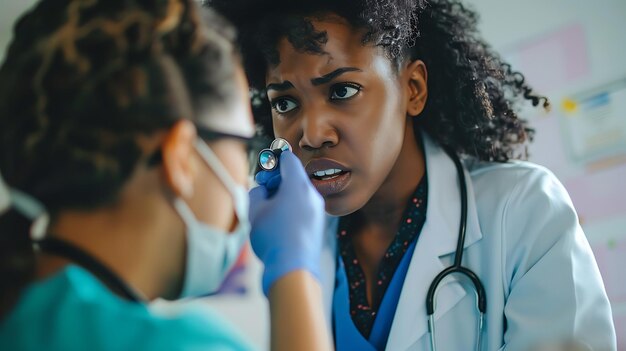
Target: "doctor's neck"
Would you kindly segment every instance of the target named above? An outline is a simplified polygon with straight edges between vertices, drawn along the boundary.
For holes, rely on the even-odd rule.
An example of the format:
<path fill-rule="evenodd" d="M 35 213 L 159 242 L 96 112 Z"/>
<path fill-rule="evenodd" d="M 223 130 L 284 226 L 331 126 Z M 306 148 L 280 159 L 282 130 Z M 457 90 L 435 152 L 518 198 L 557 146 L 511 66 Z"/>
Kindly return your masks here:
<path fill-rule="evenodd" d="M 425 159 L 421 144 L 418 139 L 419 134 L 414 132 L 413 124 L 408 122 L 405 130 L 404 141 L 399 154 L 390 172 L 379 188 L 365 205 L 357 211 L 356 215 L 361 223 L 378 227 L 382 227 L 397 228 L 400 221 L 405 210 L 407 203 L 425 174 Z M 395 228 L 392 234 L 395 235 Z"/>

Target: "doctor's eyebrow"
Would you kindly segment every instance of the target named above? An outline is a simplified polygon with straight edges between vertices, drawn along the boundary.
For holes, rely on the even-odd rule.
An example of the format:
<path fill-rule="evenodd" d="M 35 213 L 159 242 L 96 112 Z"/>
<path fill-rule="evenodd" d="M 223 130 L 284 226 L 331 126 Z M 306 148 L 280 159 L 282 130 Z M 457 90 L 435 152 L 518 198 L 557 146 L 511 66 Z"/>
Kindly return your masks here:
<path fill-rule="evenodd" d="M 281 83 L 271 83 L 267 85 L 266 90 L 284 91 L 295 87 L 293 85 L 290 81 L 285 81 Z"/>
<path fill-rule="evenodd" d="M 349 72 L 362 72 L 362 70 L 358 68 L 354 67 L 342 67 L 320 77 L 311 79 L 311 83 L 315 86 L 322 85 L 327 83 L 331 81 L 338 76 L 344 73 Z"/>
<path fill-rule="evenodd" d="M 320 77 L 314 78 L 311 79 L 311 83 L 315 86 L 323 85 L 331 81 L 342 74 L 348 72 L 362 72 L 362 70 L 358 68 L 354 67 L 342 67 L 335 70 Z M 279 83 L 271 83 L 266 86 L 266 90 L 284 91 L 295 87 L 289 80 Z"/>

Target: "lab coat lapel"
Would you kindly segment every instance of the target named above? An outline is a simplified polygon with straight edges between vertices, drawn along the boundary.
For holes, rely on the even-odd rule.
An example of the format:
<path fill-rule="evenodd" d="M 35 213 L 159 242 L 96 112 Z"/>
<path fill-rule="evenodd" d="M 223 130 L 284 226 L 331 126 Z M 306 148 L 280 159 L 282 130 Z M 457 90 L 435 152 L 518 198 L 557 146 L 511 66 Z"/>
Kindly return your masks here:
<path fill-rule="evenodd" d="M 440 257 L 454 253 L 456 247 L 460 217 L 460 192 L 458 176 L 453 162 L 443 149 L 424 133 L 422 133 L 428 178 L 428 192 L 427 217 L 413 254 L 400 297 L 387 343 L 386 350 L 406 350 L 428 332 L 426 308 L 426 297 L 429 286 L 436 275 L 446 268 Z M 450 310 L 466 293 L 459 282 L 446 279 L 445 289 L 439 289 L 436 300 L 435 315 L 436 320 Z M 470 175 L 465 171 L 468 191 L 468 215 L 465 248 L 482 238 L 480 230 Z"/>

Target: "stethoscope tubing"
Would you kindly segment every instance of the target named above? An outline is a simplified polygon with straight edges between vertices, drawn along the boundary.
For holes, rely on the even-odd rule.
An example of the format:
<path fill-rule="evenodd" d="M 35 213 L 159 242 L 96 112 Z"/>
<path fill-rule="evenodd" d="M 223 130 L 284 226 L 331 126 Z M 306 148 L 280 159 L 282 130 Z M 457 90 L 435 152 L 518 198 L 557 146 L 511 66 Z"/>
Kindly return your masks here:
<path fill-rule="evenodd" d="M 474 272 L 467 268 L 462 266 L 463 252 L 466 234 L 467 214 L 467 185 L 464 170 L 458 155 L 453 150 L 446 150 L 454 162 L 459 179 L 461 196 L 461 212 L 457 245 L 453 265 L 446 268 L 437 275 L 432 281 L 427 293 L 426 302 L 431 349 L 436 351 L 434 314 L 435 310 L 435 298 L 438 286 L 448 276 L 454 274 L 462 275 L 469 279 L 473 284 L 477 300 L 477 307 L 479 311 L 479 321 L 477 334 L 477 350 L 479 350 L 481 345 L 481 339 L 484 322 L 484 316 L 486 312 L 486 293 L 484 287 L 479 278 Z"/>

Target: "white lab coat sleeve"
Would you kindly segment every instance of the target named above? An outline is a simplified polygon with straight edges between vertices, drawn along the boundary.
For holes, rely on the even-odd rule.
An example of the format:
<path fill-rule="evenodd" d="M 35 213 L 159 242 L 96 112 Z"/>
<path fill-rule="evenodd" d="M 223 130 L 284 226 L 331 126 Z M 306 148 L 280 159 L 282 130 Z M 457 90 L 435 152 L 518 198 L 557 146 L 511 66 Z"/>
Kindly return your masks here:
<path fill-rule="evenodd" d="M 512 351 L 533 349 L 538 344 L 551 341 L 573 340 L 586 343 L 597 351 L 616 351 L 616 339 L 610 306 L 598 268 L 588 242 L 579 224 L 577 215 L 566 191 L 553 174 L 540 166 L 519 173 L 515 188 L 511 193 L 503 212 L 502 225 L 504 258 L 503 283 L 508 294 L 504 308 L 506 327 L 504 336 L 505 350 Z"/>

